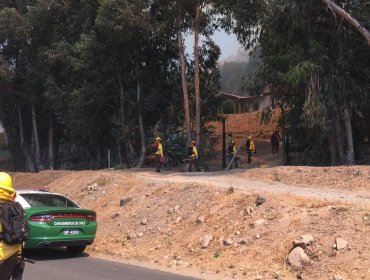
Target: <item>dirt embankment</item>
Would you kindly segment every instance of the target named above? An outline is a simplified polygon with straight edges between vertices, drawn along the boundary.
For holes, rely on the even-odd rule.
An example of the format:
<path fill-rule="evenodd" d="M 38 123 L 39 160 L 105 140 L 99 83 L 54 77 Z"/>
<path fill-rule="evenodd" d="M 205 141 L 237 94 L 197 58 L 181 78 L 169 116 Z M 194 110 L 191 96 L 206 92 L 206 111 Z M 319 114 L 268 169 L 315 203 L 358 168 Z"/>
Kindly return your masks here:
<path fill-rule="evenodd" d="M 261 122 L 261 112 L 253 112 L 238 114 L 232 114 L 226 116 L 226 132 L 232 132 L 236 140 L 240 140 L 245 138 L 249 136 L 253 136 L 255 138 L 260 138 L 269 139 L 273 131 L 277 128 L 279 119 L 281 115 L 280 109 L 276 109 L 271 112 L 271 117 L 267 123 Z M 214 136 L 222 136 L 222 126 L 221 122 L 211 122 L 207 124 L 213 128 Z"/>
<path fill-rule="evenodd" d="M 297 273 L 304 279 L 370 279 L 369 260 L 370 262 L 369 205 L 341 204 L 333 202 L 286 195 L 282 196 L 264 193 L 265 202 L 258 206 L 256 204 L 257 194 L 210 186 L 217 185 L 217 179 L 207 184 L 163 182 L 150 173 L 130 172 L 98 171 L 62 172 L 53 173 L 49 172 L 41 172 L 37 174 L 16 174 L 16 186 L 20 188 L 26 185 L 39 188 L 43 182 L 52 191 L 68 195 L 82 206 L 97 210 L 99 227 L 96 241 L 89 249 L 90 254 L 104 254 L 123 259 L 133 259 L 149 264 L 183 271 L 194 270 L 216 274 L 222 278 L 247 279 L 297 279 Z M 313 182 L 303 178 L 319 177 L 318 182 L 326 182 L 333 190 L 344 187 L 333 182 L 344 181 L 363 190 L 370 181 L 368 177 L 369 168 L 358 168 L 363 176 L 357 175 L 340 168 L 323 171 L 300 167 L 301 172 L 297 172 L 292 167 L 275 169 L 281 181 L 292 184 Z M 287 261 L 288 254 L 293 247 L 292 242 L 304 234 L 311 234 L 315 241 L 304 250 L 311 261 L 299 269 L 292 268 Z M 259 168 L 240 175 L 266 180 L 276 180 L 271 168 Z M 349 243 L 345 248 L 338 250 L 332 246 L 338 237 L 345 239 Z M 325 180 L 325 174 L 340 176 L 341 180 Z M 205 248 L 201 248 L 201 240 L 208 236 L 210 240 Z M 204 278 L 215 279 L 206 273 Z M 142 176 L 150 176 L 144 181 Z"/>
<path fill-rule="evenodd" d="M 259 180 L 269 182 L 275 181 L 290 185 L 301 186 L 306 185 L 322 187 L 327 187 L 336 189 L 353 190 L 370 190 L 370 166 L 354 166 L 332 167 L 316 167 L 284 166 L 276 166 L 278 167 L 266 168 L 253 168 L 244 172 L 241 176 L 248 179 Z"/>

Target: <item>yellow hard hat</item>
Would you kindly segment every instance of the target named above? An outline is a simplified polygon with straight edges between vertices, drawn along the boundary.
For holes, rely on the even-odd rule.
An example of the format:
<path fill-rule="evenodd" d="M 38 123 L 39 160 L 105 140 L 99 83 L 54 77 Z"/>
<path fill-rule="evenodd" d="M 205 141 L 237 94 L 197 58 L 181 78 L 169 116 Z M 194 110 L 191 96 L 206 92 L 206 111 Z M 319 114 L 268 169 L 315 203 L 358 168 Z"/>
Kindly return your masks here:
<path fill-rule="evenodd" d="M 10 176 L 6 173 L 4 172 L 0 172 L 0 188 L 1 188 L 10 192 L 15 192 L 15 191 L 12 186 L 12 180 Z"/>

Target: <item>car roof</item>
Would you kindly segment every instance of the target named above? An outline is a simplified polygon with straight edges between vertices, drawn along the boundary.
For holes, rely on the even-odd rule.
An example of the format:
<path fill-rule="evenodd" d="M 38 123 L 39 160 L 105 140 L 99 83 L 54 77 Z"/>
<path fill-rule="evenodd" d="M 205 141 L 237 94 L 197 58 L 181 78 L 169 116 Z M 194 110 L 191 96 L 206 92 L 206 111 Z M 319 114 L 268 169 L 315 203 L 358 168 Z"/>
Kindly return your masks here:
<path fill-rule="evenodd" d="M 64 196 L 64 195 L 56 193 L 52 193 L 46 190 L 16 190 L 16 193 L 20 195 L 23 194 L 48 194 L 59 195 Z"/>
<path fill-rule="evenodd" d="M 25 208 L 29 208 L 31 207 L 27 201 L 22 197 L 22 194 L 32 194 L 49 195 L 56 195 L 60 196 L 65 197 L 70 200 L 75 204 L 76 204 L 78 208 L 81 208 L 78 204 L 67 196 L 61 194 L 48 192 L 47 190 L 16 190 L 17 195 L 16 200 L 16 201 L 20 202 L 23 207 Z"/>

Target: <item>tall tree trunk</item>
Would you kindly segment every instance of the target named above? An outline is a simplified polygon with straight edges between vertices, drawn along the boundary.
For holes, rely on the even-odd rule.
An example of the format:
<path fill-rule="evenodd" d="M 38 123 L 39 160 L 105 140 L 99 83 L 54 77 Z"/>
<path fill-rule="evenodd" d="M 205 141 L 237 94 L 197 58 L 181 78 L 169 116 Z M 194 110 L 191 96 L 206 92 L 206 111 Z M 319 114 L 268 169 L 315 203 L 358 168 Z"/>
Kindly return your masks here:
<path fill-rule="evenodd" d="M 186 68 L 185 57 L 184 44 L 182 36 L 181 24 L 183 19 L 181 12 L 182 8 L 179 0 L 177 2 L 177 15 L 176 19 L 177 35 L 180 62 L 182 86 L 183 97 L 184 119 L 184 125 L 187 138 L 187 144 L 190 145 L 191 139 L 191 125 L 190 110 L 189 103 L 188 86 L 186 78 Z"/>
<path fill-rule="evenodd" d="M 130 136 L 129 131 L 131 131 L 126 122 L 125 115 L 125 95 L 123 83 L 121 75 L 119 73 L 118 77 L 118 81 L 120 93 L 120 115 L 122 132 L 123 136 L 122 138 L 124 142 L 124 148 L 125 156 L 127 163 L 127 165 L 131 165 L 135 158 L 135 152 L 133 144 L 131 134 Z"/>
<path fill-rule="evenodd" d="M 123 136 L 119 137 L 119 144 L 117 145 L 121 146 L 122 142 L 122 140 L 125 140 L 126 135 L 125 120 L 124 101 L 124 90 L 122 78 L 120 74 L 118 74 L 117 76 L 118 86 L 119 84 L 120 98 L 120 114 L 121 129 L 122 135 Z M 127 153 L 127 145 L 123 145 L 124 149 Z M 125 157 L 127 160 L 127 155 Z"/>
<path fill-rule="evenodd" d="M 343 141 L 344 141 L 342 133 L 341 125 L 340 120 L 341 120 L 341 116 L 340 112 L 336 106 L 334 109 L 334 124 L 335 138 L 337 142 L 338 151 L 339 161 L 338 163 L 340 164 L 344 164 L 345 162 L 345 155 Z"/>
<path fill-rule="evenodd" d="M 194 58 L 195 72 L 194 76 L 195 86 L 195 96 L 196 118 L 195 117 L 196 124 L 196 144 L 199 150 L 200 145 L 201 129 L 201 106 L 200 89 L 199 66 L 199 44 L 200 22 L 200 17 L 201 11 L 200 0 L 196 0 L 195 3 L 195 15 L 194 38 Z"/>
<path fill-rule="evenodd" d="M 5 123 L 5 118 L 3 104 L 1 98 L 0 100 L 0 112 L 1 124 L 3 128 L 5 141 L 7 146 L 10 148 L 9 145 L 9 139 L 7 129 Z"/>
<path fill-rule="evenodd" d="M 36 114 L 33 102 L 31 105 L 32 115 L 32 120 L 34 137 L 35 143 L 36 161 L 37 167 L 39 170 L 43 170 L 43 167 L 41 163 L 41 155 L 39 138 L 37 125 Z"/>
<path fill-rule="evenodd" d="M 129 166 L 133 166 L 135 162 L 136 158 L 136 154 L 133 142 L 132 135 L 129 135 L 128 131 L 132 131 L 131 126 L 129 126 L 125 137 L 126 148 L 127 154 L 127 159 Z"/>
<path fill-rule="evenodd" d="M 286 152 L 286 122 L 284 106 L 282 104 L 281 106 L 281 110 L 282 128 L 282 161 L 282 165 L 286 165 L 287 161 Z"/>
<path fill-rule="evenodd" d="M 345 105 L 344 108 L 344 124 L 346 133 L 347 151 L 347 164 L 351 165 L 355 163 L 354 150 L 353 138 L 351 121 L 350 118 L 350 113 L 347 105 Z"/>
<path fill-rule="evenodd" d="M 54 156 L 54 137 L 53 120 L 53 115 L 51 111 L 49 114 L 49 130 L 48 134 L 49 150 L 49 159 L 50 169 L 53 170 L 54 168 L 55 157 Z"/>
<path fill-rule="evenodd" d="M 141 168 L 144 163 L 145 159 L 146 151 L 146 146 L 145 135 L 143 118 L 142 105 L 141 97 L 141 93 L 140 74 L 137 83 L 137 95 L 138 113 L 139 127 L 140 133 L 141 147 L 141 151 L 140 158 L 138 163 L 138 167 Z"/>
<path fill-rule="evenodd" d="M 17 105 L 18 113 L 19 130 L 20 138 L 20 143 L 21 149 L 25 157 L 26 163 L 25 161 L 26 171 L 30 171 L 33 172 L 35 171 L 35 167 L 33 162 L 32 157 L 29 151 L 26 142 L 25 144 L 23 120 L 22 113 L 20 105 Z"/>
<path fill-rule="evenodd" d="M 117 144 L 118 155 L 119 159 L 119 164 L 122 165 L 123 163 L 122 158 L 121 147 L 122 149 L 120 142 L 120 140 Z"/>
<path fill-rule="evenodd" d="M 331 166 L 336 166 L 338 164 L 336 148 L 335 134 L 333 133 L 329 133 L 328 137 L 327 137 L 329 148 L 331 164 Z"/>

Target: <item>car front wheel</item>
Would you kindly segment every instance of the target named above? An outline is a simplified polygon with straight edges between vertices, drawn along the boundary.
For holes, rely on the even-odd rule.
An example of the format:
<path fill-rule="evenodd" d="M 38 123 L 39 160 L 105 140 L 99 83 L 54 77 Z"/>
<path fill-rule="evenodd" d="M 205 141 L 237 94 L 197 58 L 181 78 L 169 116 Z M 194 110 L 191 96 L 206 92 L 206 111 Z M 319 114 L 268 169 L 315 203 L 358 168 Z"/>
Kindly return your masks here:
<path fill-rule="evenodd" d="M 78 254 L 83 253 L 87 246 L 88 245 L 83 245 L 79 246 L 67 246 L 67 249 L 70 254 Z"/>

